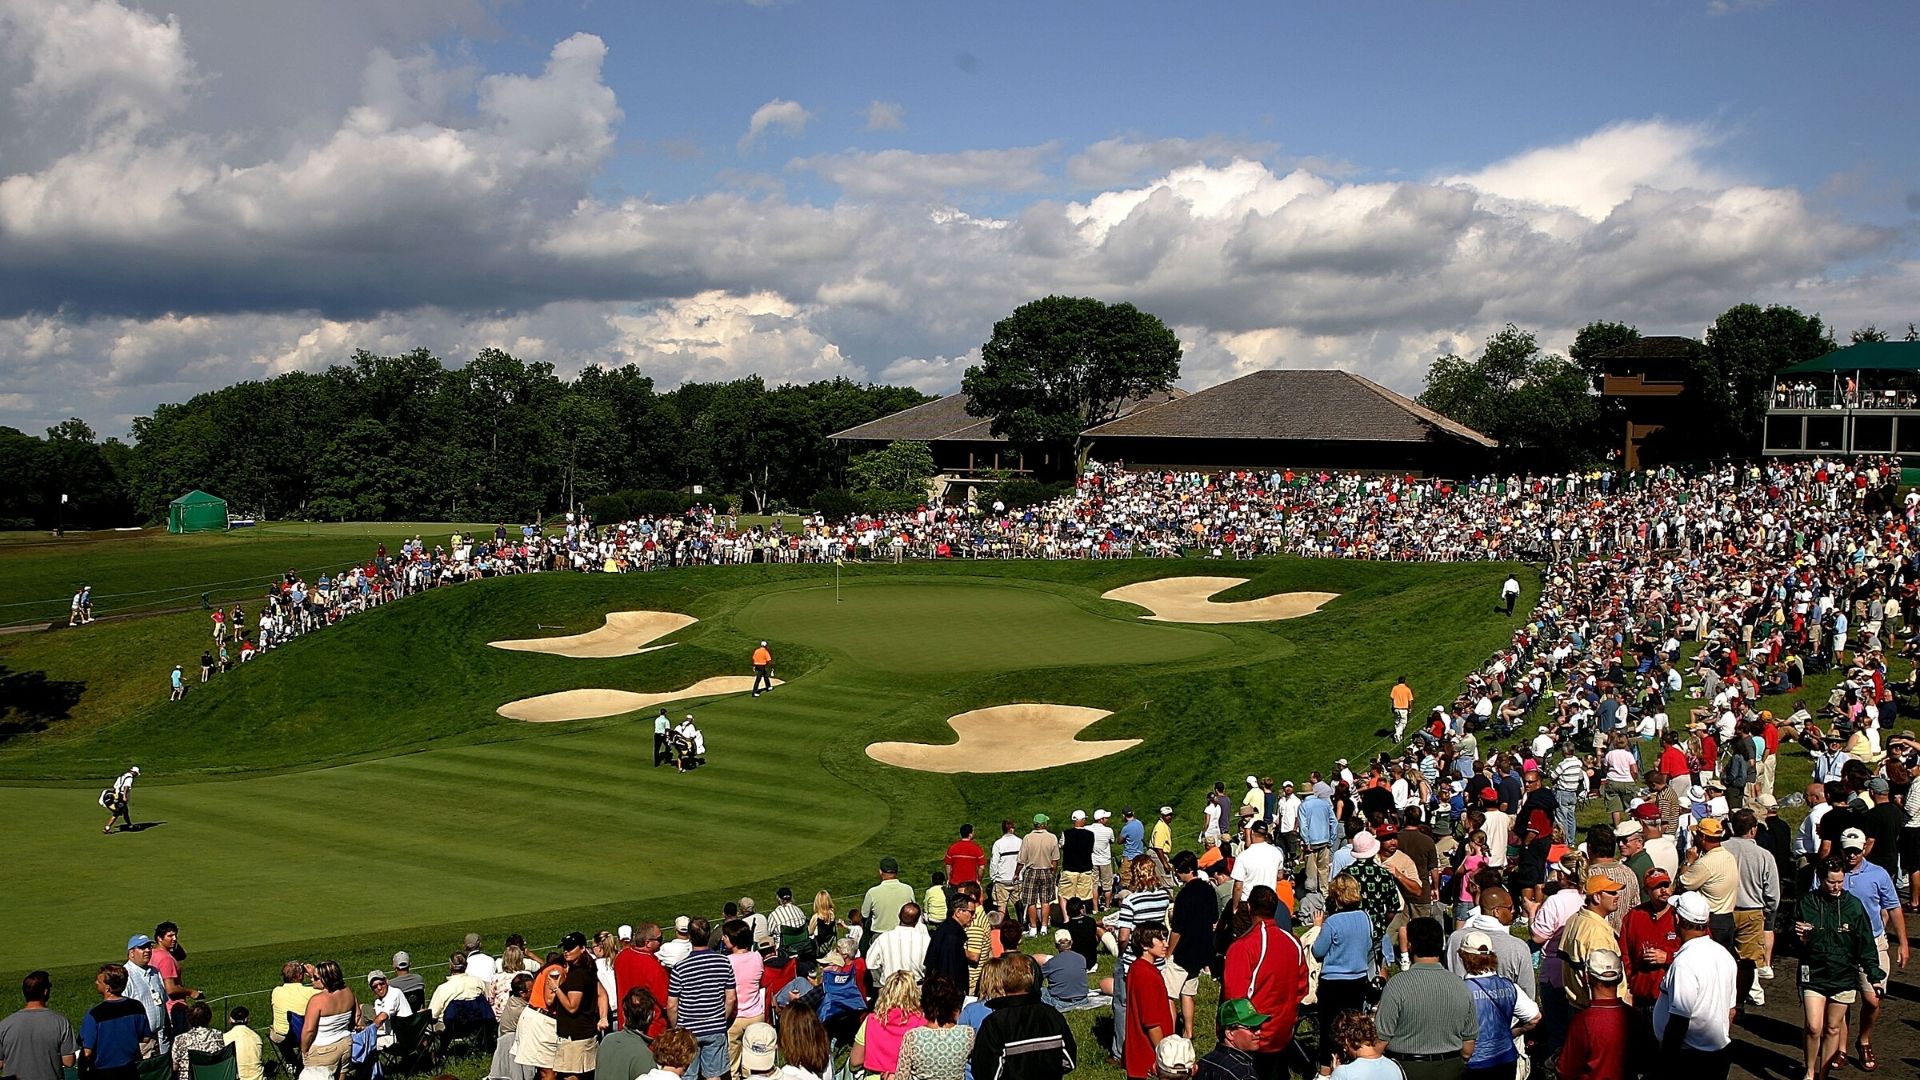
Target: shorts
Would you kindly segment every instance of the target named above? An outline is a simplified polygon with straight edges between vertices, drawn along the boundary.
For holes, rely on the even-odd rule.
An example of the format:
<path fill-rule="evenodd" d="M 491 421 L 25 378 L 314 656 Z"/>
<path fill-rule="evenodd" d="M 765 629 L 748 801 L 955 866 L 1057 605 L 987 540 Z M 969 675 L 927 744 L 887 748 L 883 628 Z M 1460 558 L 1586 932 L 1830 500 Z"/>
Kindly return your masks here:
<path fill-rule="evenodd" d="M 559 1044 L 554 1018 L 529 1007 L 522 1012 L 518 1022 L 514 1056 L 515 1063 L 538 1069 L 552 1069 L 556 1067 Z"/>
<path fill-rule="evenodd" d="M 1059 894 L 1062 900 L 1078 899 L 1090 902 L 1095 899 L 1095 879 L 1092 871 L 1085 872 L 1061 872 L 1059 879 Z"/>
<path fill-rule="evenodd" d="M 592 1038 L 580 1039 L 558 1039 L 553 1069 L 556 1073 L 570 1075 L 584 1075 L 594 1072 L 597 1061 L 597 1040 Z"/>
<path fill-rule="evenodd" d="M 1610 812 L 1623 814 L 1627 812 L 1629 803 L 1638 795 L 1638 785 L 1632 781 L 1609 781 L 1605 784 L 1605 798 L 1607 807 Z"/>
<path fill-rule="evenodd" d="M 1898 844 L 1901 866 L 1920 868 L 1920 827 L 1903 827 Z"/>
<path fill-rule="evenodd" d="M 1764 959 L 1765 951 L 1764 943 L 1765 913 L 1762 909 L 1737 910 L 1733 913 L 1734 941 L 1734 952 L 1737 959 L 1758 963 Z"/>
<path fill-rule="evenodd" d="M 1802 989 L 1803 1000 L 1809 996 L 1824 997 L 1828 1004 L 1852 1005 L 1858 1000 L 1858 991 L 1852 989 L 1831 994 L 1821 994 L 1817 991 L 1810 989 Z"/>
<path fill-rule="evenodd" d="M 1110 863 L 1096 865 L 1095 870 L 1099 891 L 1108 895 L 1112 894 L 1116 876 L 1114 866 Z M 1915 864 L 1920 866 L 1920 859 L 1916 859 Z M 1915 833 L 1920 833 L 1920 829 L 1915 829 Z"/>
<path fill-rule="evenodd" d="M 1190 973 L 1169 959 L 1161 970 L 1169 998 L 1193 998 L 1197 996 L 1199 981 L 1198 973 Z"/>
<path fill-rule="evenodd" d="M 1058 875 L 1055 870 L 1044 868 L 1029 868 L 1024 873 L 1019 884 L 1019 904 L 1023 907 L 1045 906 L 1054 902 L 1058 893 Z"/>
<path fill-rule="evenodd" d="M 1876 939 L 1878 962 L 1884 977 L 1877 983 L 1869 982 L 1864 970 L 1860 972 L 1859 983 L 1861 988 L 1872 988 L 1876 993 L 1885 994 L 1890 977 L 1889 954 L 1887 938 L 1884 930 Z"/>
<path fill-rule="evenodd" d="M 1004 911 L 1013 905 L 1018 887 L 1017 883 L 996 882 L 992 883 L 991 897 L 994 907 Z"/>

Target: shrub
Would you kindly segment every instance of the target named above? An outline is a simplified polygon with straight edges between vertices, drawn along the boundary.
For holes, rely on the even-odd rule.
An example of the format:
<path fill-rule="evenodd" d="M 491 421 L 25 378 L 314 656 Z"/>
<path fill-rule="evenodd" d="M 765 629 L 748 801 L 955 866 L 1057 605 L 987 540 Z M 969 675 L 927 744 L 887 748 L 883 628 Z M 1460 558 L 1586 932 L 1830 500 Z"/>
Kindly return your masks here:
<path fill-rule="evenodd" d="M 850 516 L 859 508 L 856 498 L 844 489 L 828 488 L 813 494 L 810 500 L 813 511 L 831 520 L 841 520 Z"/>
<path fill-rule="evenodd" d="M 990 506 L 992 499 L 998 499 L 1010 510 L 1021 509 L 1038 505 L 1071 493 L 1073 486 L 1071 482 L 1042 482 L 1029 479 L 1012 479 L 991 490 L 991 498 L 983 491 L 982 500 Z"/>

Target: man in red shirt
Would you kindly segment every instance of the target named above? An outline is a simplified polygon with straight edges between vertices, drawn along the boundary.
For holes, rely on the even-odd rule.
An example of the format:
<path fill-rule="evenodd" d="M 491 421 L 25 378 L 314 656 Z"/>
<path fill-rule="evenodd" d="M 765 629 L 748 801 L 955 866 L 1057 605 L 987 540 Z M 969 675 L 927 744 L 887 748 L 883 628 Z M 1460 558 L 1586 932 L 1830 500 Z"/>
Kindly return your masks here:
<path fill-rule="evenodd" d="M 628 944 L 614 958 L 613 965 L 616 984 L 615 1001 L 620 1013 L 620 1025 L 625 1028 L 625 1002 L 628 992 L 636 987 L 648 990 L 655 998 L 656 1008 L 649 1031 L 645 1033 L 650 1039 L 663 1033 L 666 1027 L 665 1007 L 668 995 L 668 974 L 657 958 L 663 935 L 659 925 L 648 922 L 633 928 L 622 927 L 621 939 Z"/>
<path fill-rule="evenodd" d="M 1650 1039 L 1653 1009 L 1672 958 L 1681 943 L 1669 901 L 1672 891 L 1672 880 L 1665 871 L 1655 868 L 1646 873 L 1643 890 L 1644 902 L 1629 912 L 1620 935 L 1622 956 L 1628 973 L 1627 982 L 1636 1018 L 1634 1029 L 1636 1061 L 1648 1062 L 1653 1049 Z"/>
<path fill-rule="evenodd" d="M 1603 949 L 1590 952 L 1583 963 L 1591 997 L 1588 1007 L 1577 1010 L 1570 1024 L 1558 1064 L 1559 1080 L 1625 1080 L 1634 1017 L 1632 1011 L 1619 998 L 1619 988 L 1623 975 L 1619 954 Z"/>
<path fill-rule="evenodd" d="M 1133 929 L 1130 944 L 1138 952 L 1127 971 L 1123 1067 L 1128 1080 L 1147 1080 L 1154 1075 L 1158 1045 L 1162 1039 L 1174 1033 L 1174 1018 L 1164 976 L 1159 966 L 1168 957 L 1170 941 L 1168 928 L 1160 923 L 1147 923 Z"/>
<path fill-rule="evenodd" d="M 972 839 L 974 828 L 970 823 L 960 826 L 959 837 L 945 852 L 945 866 L 949 884 L 956 887 L 972 882 L 978 882 L 985 863 L 986 855 L 983 849 Z"/>
<path fill-rule="evenodd" d="M 1279 1076 L 1283 1056 L 1293 1038 L 1300 1003 L 1308 991 L 1308 972 L 1298 940 L 1274 923 L 1279 900 L 1274 890 L 1264 885 L 1254 887 L 1246 902 L 1255 920 L 1248 932 L 1230 945 L 1226 953 L 1221 992 L 1223 1000 L 1246 998 L 1269 1020 L 1257 1030 L 1256 1046 L 1252 1053 L 1263 1075 Z"/>

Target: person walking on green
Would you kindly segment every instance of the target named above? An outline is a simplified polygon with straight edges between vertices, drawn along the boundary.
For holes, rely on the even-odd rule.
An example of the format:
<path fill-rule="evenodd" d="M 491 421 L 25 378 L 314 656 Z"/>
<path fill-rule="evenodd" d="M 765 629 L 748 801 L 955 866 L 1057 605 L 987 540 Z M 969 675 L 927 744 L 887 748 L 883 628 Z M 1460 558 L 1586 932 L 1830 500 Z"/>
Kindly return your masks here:
<path fill-rule="evenodd" d="M 752 686 L 752 696 L 757 697 L 764 692 L 769 692 L 773 689 L 772 674 L 773 659 L 767 641 L 763 640 L 753 652 L 751 661 L 754 671 L 754 680 Z"/>

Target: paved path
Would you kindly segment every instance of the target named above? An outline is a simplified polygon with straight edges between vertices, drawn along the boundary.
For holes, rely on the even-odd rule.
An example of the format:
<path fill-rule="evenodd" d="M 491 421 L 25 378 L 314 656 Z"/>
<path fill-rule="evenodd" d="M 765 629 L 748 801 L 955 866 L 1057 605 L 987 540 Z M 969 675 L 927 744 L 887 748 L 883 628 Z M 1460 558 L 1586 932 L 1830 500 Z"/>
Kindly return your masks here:
<path fill-rule="evenodd" d="M 1805 1076 L 1800 1004 L 1794 981 L 1795 961 L 1776 959 L 1774 980 L 1762 982 L 1767 998 L 1766 1006 L 1749 1008 L 1735 1027 L 1733 1077 L 1762 1077 L 1771 1080 L 1800 1080 Z M 1875 1028 L 1873 1043 L 1880 1066 L 1872 1075 L 1861 1070 L 1852 1055 L 1852 1038 L 1857 1030 L 1850 1023 L 1847 1068 L 1831 1075 L 1864 1080 L 1868 1077 L 1920 1078 L 1920 955 L 1916 955 L 1906 970 L 1895 968 L 1886 1003 Z M 1857 1023 L 1857 1005 L 1852 1016 Z"/>

